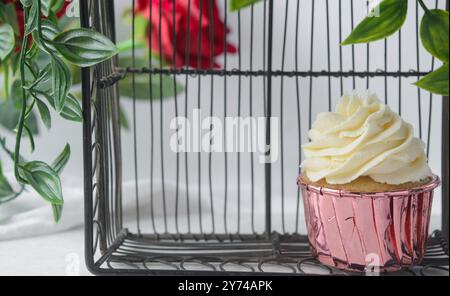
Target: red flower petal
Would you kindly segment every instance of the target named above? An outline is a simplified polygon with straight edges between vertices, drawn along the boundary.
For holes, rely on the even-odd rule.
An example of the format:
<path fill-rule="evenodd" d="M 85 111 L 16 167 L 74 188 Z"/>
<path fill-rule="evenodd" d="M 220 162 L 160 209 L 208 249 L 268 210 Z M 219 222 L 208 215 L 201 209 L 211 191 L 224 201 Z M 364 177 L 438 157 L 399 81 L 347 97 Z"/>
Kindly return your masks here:
<path fill-rule="evenodd" d="M 151 50 L 157 53 L 160 53 L 161 57 L 178 67 L 188 66 L 200 69 L 216 68 L 220 68 L 220 65 L 214 61 L 218 56 L 226 52 L 231 53 L 236 53 L 237 49 L 234 45 L 224 41 L 229 30 L 222 21 L 219 14 L 219 9 L 215 0 L 138 0 L 136 9 L 136 13 L 141 14 L 149 20 L 149 30 L 151 30 Z M 150 8 L 153 14 L 150 17 Z M 175 24 L 174 21 L 174 10 L 175 12 Z"/>

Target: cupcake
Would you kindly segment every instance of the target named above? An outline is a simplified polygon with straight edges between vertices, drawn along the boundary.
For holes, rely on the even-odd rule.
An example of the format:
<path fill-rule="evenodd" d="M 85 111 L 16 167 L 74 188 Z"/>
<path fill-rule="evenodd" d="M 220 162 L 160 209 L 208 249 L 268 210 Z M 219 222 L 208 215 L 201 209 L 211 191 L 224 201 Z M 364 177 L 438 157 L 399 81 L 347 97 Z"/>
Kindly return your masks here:
<path fill-rule="evenodd" d="M 333 267 L 350 271 L 394 271 L 420 263 L 425 254 L 434 188 L 439 185 L 439 178 L 433 175 L 427 163 L 424 143 L 414 136 L 413 126 L 406 122 L 372 94 L 368 93 L 362 97 L 354 93 L 341 98 L 333 112 L 319 114 L 309 134 L 311 142 L 303 146 L 305 160 L 301 165 L 302 173 L 297 181 L 302 191 L 309 242 L 314 256 L 322 263 Z"/>

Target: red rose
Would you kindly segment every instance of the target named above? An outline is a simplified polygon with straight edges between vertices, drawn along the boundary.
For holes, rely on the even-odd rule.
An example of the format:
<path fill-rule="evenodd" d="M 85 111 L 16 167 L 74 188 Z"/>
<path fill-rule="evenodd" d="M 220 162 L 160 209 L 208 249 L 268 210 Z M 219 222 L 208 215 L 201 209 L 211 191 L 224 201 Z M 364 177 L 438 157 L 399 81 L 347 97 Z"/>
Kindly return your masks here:
<path fill-rule="evenodd" d="M 24 13 L 23 8 L 20 2 L 20 0 L 0 0 L 4 3 L 7 4 L 12 2 L 15 3 L 16 12 L 17 16 L 17 20 L 20 34 L 20 37 L 23 38 L 24 32 Z M 69 5 L 72 0 L 66 0 L 61 8 L 56 14 L 57 17 L 60 18 L 65 14 L 67 6 Z"/>
<path fill-rule="evenodd" d="M 230 43 L 224 42 L 229 30 L 220 18 L 219 11 L 216 0 L 138 0 L 136 9 L 136 13 L 144 16 L 149 22 L 149 28 L 151 31 L 151 49 L 158 54 L 161 40 L 162 58 L 179 68 L 188 65 L 194 68 L 202 69 L 217 68 L 221 67 L 215 60 L 216 57 L 226 52 L 231 53 L 237 53 L 236 47 Z M 191 1 L 190 18 L 189 17 L 188 4 Z M 212 54 L 213 58 L 211 64 L 211 48 L 212 44 L 214 49 Z M 175 7 L 175 22 L 173 22 L 173 13 Z M 189 48 L 187 48 L 187 38 L 190 37 L 189 44 Z M 150 19 L 150 5 L 152 5 L 152 14 Z M 161 1 L 161 16 L 159 12 L 160 1 Z M 210 16 L 210 5 L 212 3 L 212 12 Z M 199 43 L 201 35 L 201 46 L 199 51 Z M 213 36 L 211 36 L 211 25 L 213 29 Z M 174 39 L 173 30 L 175 30 L 175 42 Z M 188 61 L 186 57 L 189 51 Z M 161 28 L 161 39 L 159 32 Z"/>

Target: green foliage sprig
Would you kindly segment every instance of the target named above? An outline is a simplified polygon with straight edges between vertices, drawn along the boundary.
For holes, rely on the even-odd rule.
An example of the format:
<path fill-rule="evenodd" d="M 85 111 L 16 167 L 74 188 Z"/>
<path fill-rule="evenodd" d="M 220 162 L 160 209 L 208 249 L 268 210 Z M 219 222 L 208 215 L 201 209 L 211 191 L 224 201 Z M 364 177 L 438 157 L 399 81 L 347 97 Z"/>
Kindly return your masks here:
<path fill-rule="evenodd" d="M 230 8 L 232 11 L 236 11 L 251 5 L 260 1 L 261 0 L 231 0 Z"/>
<path fill-rule="evenodd" d="M 449 95 L 449 12 L 439 9 L 429 9 L 422 0 L 417 0 L 425 12 L 420 25 L 420 38 L 425 49 L 432 55 L 444 63 L 444 65 L 415 83 L 418 87 L 436 94 L 447 96 Z M 401 29 L 407 17 L 408 11 L 408 0 L 384 0 L 373 10 L 379 12 L 379 15 L 367 16 L 354 30 L 342 44 L 346 45 L 371 42 L 387 38 Z"/>
<path fill-rule="evenodd" d="M 36 113 L 47 128 L 51 127 L 50 108 L 54 109 L 56 113 L 65 119 L 78 122 L 82 122 L 82 112 L 79 102 L 70 92 L 73 79 L 69 63 L 78 67 L 89 67 L 104 61 L 116 55 L 118 51 L 115 45 L 106 37 L 92 30 L 78 28 L 61 31 L 55 12 L 62 4 L 57 0 L 20 0 L 24 13 L 24 38 L 20 40 L 16 14 L 13 4 L 0 3 L 0 61 L 5 78 L 5 90 L 6 104 L 13 104 L 18 114 L 9 118 L 9 125 L 15 120 L 16 141 L 14 151 L 8 150 L 5 138 L 0 138 L 0 146 L 13 161 L 15 177 L 21 189 L 16 192 L 3 174 L 0 161 L 0 204 L 13 199 L 20 195 L 26 185 L 31 187 L 46 201 L 51 204 L 55 221 L 59 221 L 64 203 L 60 175 L 70 157 L 70 147 L 68 143 L 60 154 L 51 164 L 41 161 L 27 161 L 21 155 L 21 150 L 24 139 L 28 139 L 32 152 L 35 148 Z M 20 79 L 14 82 L 9 93 L 9 74 L 19 72 Z M 21 42 L 19 51 L 15 51 L 19 39 Z M 0 113 L 3 108 L 0 104 Z"/>

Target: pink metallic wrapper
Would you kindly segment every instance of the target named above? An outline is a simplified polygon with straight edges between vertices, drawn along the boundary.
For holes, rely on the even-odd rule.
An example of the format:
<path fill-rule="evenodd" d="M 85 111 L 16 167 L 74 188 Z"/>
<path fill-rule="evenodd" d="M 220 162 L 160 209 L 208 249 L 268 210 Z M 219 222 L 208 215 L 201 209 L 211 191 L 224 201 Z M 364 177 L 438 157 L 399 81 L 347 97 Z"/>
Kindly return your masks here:
<path fill-rule="evenodd" d="M 410 190 L 375 193 L 356 193 L 319 187 L 306 184 L 299 178 L 298 183 L 302 190 L 308 236 L 313 255 L 323 264 L 348 271 L 363 272 L 376 267 L 381 271 L 396 271 L 402 268 L 419 264 L 423 259 L 426 248 L 434 189 L 438 187 L 440 182 L 438 176 L 433 176 L 428 184 Z"/>

